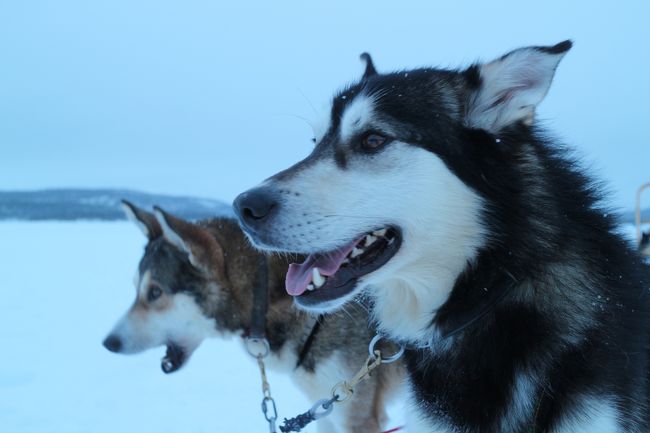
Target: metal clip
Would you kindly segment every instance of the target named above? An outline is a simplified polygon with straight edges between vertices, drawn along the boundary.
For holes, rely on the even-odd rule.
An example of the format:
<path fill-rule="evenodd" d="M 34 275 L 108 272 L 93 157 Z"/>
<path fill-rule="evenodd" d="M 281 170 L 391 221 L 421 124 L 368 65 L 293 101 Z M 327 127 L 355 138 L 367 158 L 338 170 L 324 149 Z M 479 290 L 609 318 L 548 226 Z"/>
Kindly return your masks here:
<path fill-rule="evenodd" d="M 336 398 L 334 397 L 330 399 L 322 399 L 316 402 L 309 411 L 315 421 L 321 418 L 329 415 L 333 410 L 333 403 L 336 402 Z M 319 412 L 320 409 L 324 409 L 323 410 Z"/>
<path fill-rule="evenodd" d="M 299 432 L 306 426 L 312 422 L 329 415 L 333 411 L 334 403 L 341 403 L 351 398 L 357 385 L 371 375 L 372 371 L 384 363 L 391 363 L 396 361 L 401 357 L 404 352 L 404 347 L 402 344 L 396 353 L 386 358 L 383 358 L 380 350 L 374 348 L 383 337 L 378 333 L 371 341 L 369 345 L 369 356 L 364 364 L 354 377 L 347 381 L 342 381 L 333 386 L 331 393 L 331 398 L 319 400 L 306 412 L 290 419 L 285 419 L 283 425 L 279 428 L 283 432 Z"/>
<path fill-rule="evenodd" d="M 263 398 L 261 405 L 263 414 L 265 418 L 269 424 L 269 429 L 270 433 L 276 433 L 276 422 L 278 417 L 276 405 L 274 399 L 269 396 Z"/>

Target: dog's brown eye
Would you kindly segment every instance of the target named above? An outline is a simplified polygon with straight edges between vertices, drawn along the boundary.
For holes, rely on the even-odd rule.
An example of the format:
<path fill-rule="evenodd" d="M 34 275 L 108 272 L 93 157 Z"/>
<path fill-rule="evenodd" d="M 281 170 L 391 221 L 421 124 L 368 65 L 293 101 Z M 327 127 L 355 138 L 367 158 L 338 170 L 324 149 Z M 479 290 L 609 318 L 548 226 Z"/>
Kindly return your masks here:
<path fill-rule="evenodd" d="M 369 151 L 376 150 L 382 147 L 387 142 L 387 138 L 379 134 L 375 133 L 368 133 L 363 139 L 361 145 L 363 149 Z"/>
<path fill-rule="evenodd" d="M 148 299 L 151 303 L 151 301 L 155 301 L 157 299 L 162 295 L 162 291 L 160 287 L 156 286 L 151 286 L 148 293 Z"/>

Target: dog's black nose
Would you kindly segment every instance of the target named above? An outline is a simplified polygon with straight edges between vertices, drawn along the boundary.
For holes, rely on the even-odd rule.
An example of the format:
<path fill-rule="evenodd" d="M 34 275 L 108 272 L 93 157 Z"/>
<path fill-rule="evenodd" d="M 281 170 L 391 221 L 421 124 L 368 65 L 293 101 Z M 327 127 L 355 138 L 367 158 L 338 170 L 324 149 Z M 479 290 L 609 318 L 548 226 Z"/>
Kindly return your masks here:
<path fill-rule="evenodd" d="M 240 220 L 244 225 L 250 228 L 256 228 L 269 219 L 269 217 L 277 211 L 278 205 L 277 197 L 273 190 L 267 187 L 260 187 L 245 192 L 239 195 L 235 200 L 233 204 L 234 209 Z"/>
<path fill-rule="evenodd" d="M 110 351 L 113 352 L 120 352 L 121 348 L 122 348 L 122 344 L 121 340 L 117 337 L 113 335 L 109 335 L 103 342 L 104 347 Z"/>

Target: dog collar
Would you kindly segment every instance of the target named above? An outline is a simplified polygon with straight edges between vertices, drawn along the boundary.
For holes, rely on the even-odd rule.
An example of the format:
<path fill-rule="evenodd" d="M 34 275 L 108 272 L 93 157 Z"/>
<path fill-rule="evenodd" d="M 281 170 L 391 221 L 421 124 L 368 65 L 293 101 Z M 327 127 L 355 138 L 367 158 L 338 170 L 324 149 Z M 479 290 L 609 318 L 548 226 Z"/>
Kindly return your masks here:
<path fill-rule="evenodd" d="M 247 335 L 248 339 L 259 340 L 266 340 L 266 323 L 269 298 L 268 269 L 267 257 L 261 254 L 259 256 L 257 270 L 253 287 L 253 299 L 250 324 Z"/>
<path fill-rule="evenodd" d="M 482 290 L 476 288 L 474 284 L 467 284 L 469 291 L 463 292 L 463 297 L 467 296 L 471 296 L 472 302 L 467 306 L 453 298 L 444 306 L 440 310 L 442 314 L 437 317 L 437 325 L 443 339 L 447 339 L 457 335 L 471 326 L 489 313 L 510 293 L 514 286 L 518 283 L 518 279 L 504 268 L 499 268 L 500 276 Z"/>

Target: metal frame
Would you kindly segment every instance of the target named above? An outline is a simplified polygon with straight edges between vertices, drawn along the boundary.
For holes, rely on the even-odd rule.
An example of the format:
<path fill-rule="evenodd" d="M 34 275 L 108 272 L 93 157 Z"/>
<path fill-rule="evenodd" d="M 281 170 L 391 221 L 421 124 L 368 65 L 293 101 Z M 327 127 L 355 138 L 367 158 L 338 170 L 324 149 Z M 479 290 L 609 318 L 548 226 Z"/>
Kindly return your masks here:
<path fill-rule="evenodd" d="M 641 218 L 641 195 L 644 190 L 650 188 L 650 182 L 640 186 L 637 191 L 636 198 L 636 203 L 635 218 L 637 241 L 637 245 L 640 245 L 642 237 L 642 232 L 641 225 L 645 223 L 650 223 L 650 220 L 642 221 Z"/>

